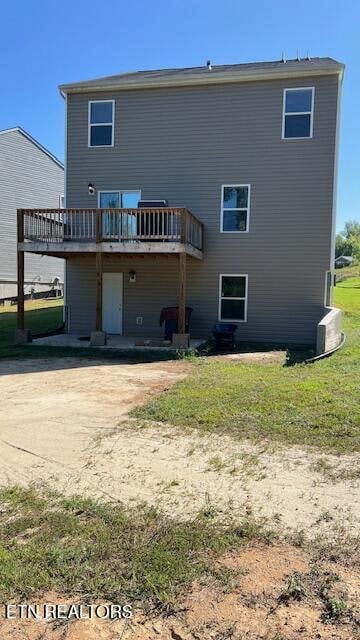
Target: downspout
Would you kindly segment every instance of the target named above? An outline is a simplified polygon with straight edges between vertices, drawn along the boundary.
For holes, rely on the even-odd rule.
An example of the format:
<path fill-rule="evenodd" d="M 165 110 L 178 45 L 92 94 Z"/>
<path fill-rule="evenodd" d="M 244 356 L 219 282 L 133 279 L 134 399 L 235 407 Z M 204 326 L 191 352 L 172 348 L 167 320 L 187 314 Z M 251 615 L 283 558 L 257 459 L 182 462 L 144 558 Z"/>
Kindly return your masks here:
<path fill-rule="evenodd" d="M 335 257 L 336 227 L 337 202 L 338 188 L 338 168 L 339 146 L 340 124 L 341 101 L 344 70 L 342 70 L 338 75 L 337 107 L 336 119 L 335 142 L 334 170 L 333 175 L 333 190 L 332 213 L 331 245 L 330 260 L 330 267 L 329 269 L 332 275 L 330 301 L 331 307 L 333 303 L 334 273 Z"/>
<path fill-rule="evenodd" d="M 68 146 L 67 133 L 67 94 L 60 89 L 59 88 L 59 92 L 65 103 L 65 117 L 64 121 L 65 125 L 64 130 L 64 206 L 66 209 L 67 203 L 67 150 Z M 63 324 L 65 332 L 68 333 L 69 331 L 69 316 L 67 306 L 67 261 L 65 258 L 64 263 L 64 289 L 63 296 L 64 300 L 63 313 Z"/>

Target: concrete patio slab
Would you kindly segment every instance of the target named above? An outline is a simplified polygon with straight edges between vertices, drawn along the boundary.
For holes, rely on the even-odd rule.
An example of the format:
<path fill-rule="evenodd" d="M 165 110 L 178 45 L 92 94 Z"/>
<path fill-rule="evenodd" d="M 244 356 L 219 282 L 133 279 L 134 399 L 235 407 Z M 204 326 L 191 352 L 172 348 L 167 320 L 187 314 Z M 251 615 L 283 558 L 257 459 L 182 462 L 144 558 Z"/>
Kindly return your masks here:
<path fill-rule="evenodd" d="M 151 339 L 147 337 L 133 337 L 114 335 L 107 335 L 107 344 L 103 346 L 97 346 L 96 349 L 136 350 L 152 350 L 156 351 L 161 350 L 167 351 L 172 350 L 176 352 L 177 348 L 170 345 L 164 346 L 158 346 L 159 338 L 154 340 L 157 344 L 154 346 L 151 345 Z M 50 336 L 34 339 L 32 343 L 35 346 L 48 346 L 69 347 L 74 348 L 83 347 L 90 348 L 90 336 L 85 338 L 74 334 L 58 334 Z M 195 349 L 206 341 L 203 339 L 190 339 L 190 349 Z M 149 341 L 148 345 L 141 346 L 137 343 L 145 343 Z"/>

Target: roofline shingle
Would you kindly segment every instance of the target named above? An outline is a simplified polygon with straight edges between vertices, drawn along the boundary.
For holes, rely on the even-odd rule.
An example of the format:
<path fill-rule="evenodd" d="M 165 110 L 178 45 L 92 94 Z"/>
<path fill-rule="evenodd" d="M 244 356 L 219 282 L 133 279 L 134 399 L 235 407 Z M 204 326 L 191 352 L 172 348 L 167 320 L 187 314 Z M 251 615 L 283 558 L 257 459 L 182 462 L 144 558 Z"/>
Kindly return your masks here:
<path fill-rule="evenodd" d="M 121 90 L 143 88 L 152 88 L 166 86 L 179 86 L 263 80 L 279 78 L 302 77 L 309 77 L 319 75 L 337 74 L 342 76 L 344 65 L 331 58 L 313 58 L 297 60 L 237 64 L 231 65 L 212 65 L 210 70 L 207 66 L 187 68 L 141 71 L 110 76 L 79 82 L 59 85 L 59 89 L 62 94 L 92 91 L 103 91 L 113 89 Z"/>

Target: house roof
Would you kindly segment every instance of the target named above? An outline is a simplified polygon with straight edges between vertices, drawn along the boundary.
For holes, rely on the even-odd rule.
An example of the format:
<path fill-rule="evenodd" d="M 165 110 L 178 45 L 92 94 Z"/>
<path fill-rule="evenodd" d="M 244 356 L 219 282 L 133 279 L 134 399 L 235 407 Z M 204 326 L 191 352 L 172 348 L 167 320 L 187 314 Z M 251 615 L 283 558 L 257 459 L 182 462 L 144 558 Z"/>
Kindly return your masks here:
<path fill-rule="evenodd" d="M 345 67 L 342 63 L 328 57 L 307 59 L 298 59 L 283 61 L 262 62 L 226 65 L 211 65 L 210 69 L 207 65 L 197 67 L 153 70 L 125 73 L 78 82 L 60 85 L 59 89 L 62 94 L 90 91 L 101 91 L 109 89 L 124 89 L 149 88 L 165 86 L 180 86 L 229 82 L 237 82 L 278 78 L 301 77 L 332 74 L 342 74 Z"/>
<path fill-rule="evenodd" d="M 39 142 L 20 126 L 16 126 L 16 127 L 0 130 L 0 135 L 7 134 L 13 132 L 18 132 L 36 146 L 52 160 L 61 168 L 64 169 L 64 166 L 62 162 Z"/>

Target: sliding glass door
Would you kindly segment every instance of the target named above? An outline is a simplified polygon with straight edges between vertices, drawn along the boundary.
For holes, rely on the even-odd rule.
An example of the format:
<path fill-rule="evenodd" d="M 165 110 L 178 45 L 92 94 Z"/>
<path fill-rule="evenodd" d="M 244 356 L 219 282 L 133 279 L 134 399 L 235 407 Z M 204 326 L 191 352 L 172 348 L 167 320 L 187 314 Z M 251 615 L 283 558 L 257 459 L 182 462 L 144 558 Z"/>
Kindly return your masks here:
<path fill-rule="evenodd" d="M 126 209 L 136 209 L 141 198 L 141 191 L 99 191 L 99 207 L 103 209 L 110 209 L 103 216 L 103 237 L 106 239 L 126 239 L 130 240 L 136 238 L 137 230 L 137 219 L 136 215 L 130 212 L 126 212 L 110 211 L 113 209 L 125 208 Z"/>

